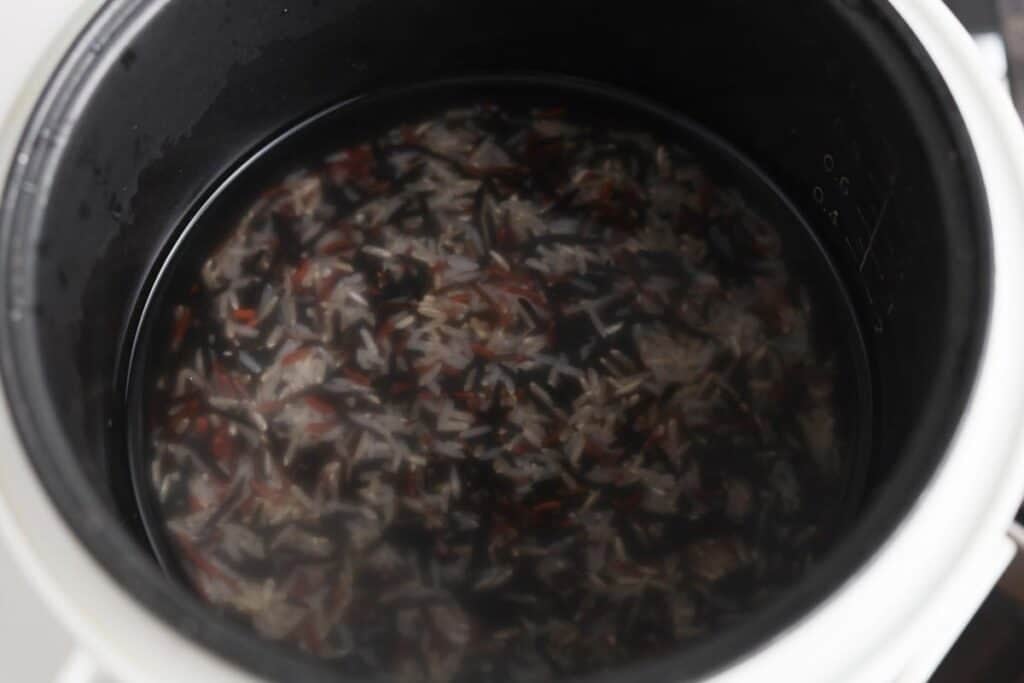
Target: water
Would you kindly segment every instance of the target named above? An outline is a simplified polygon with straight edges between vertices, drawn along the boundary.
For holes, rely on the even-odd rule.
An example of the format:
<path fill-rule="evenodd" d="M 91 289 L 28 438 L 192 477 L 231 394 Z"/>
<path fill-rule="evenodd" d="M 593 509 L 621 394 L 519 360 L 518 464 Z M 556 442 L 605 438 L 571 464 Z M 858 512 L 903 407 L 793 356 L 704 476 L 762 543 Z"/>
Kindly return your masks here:
<path fill-rule="evenodd" d="M 132 386 L 138 417 L 132 444 L 142 512 L 162 562 L 210 603 L 273 640 L 286 641 L 353 674 L 389 673 L 403 680 L 544 680 L 630 664 L 718 632 L 793 584 L 832 543 L 856 506 L 870 415 L 863 346 L 849 304 L 819 247 L 799 219 L 762 177 L 711 136 L 653 108 L 583 87 L 495 82 L 421 88 L 344 105 L 302 126 L 249 161 L 197 214 L 157 280 L 136 345 Z"/>

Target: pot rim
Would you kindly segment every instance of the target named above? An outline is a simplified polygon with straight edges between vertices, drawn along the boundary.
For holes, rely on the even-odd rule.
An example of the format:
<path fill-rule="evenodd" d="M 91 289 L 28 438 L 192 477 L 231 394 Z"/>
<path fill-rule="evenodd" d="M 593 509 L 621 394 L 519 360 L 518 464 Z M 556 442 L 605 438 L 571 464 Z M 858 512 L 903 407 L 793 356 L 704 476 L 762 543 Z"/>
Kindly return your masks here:
<path fill-rule="evenodd" d="M 1024 223 L 1024 136 L 1005 91 L 986 72 L 968 36 L 942 3 L 931 0 L 897 0 L 893 5 L 924 48 L 919 58 L 934 61 L 961 111 L 973 144 L 987 192 L 992 227 L 994 267 L 992 308 L 973 391 L 943 463 L 893 532 L 837 591 L 778 634 L 775 639 L 714 674 L 711 680 L 724 682 L 766 676 L 813 682 L 847 677 L 854 671 L 866 681 L 893 677 L 909 652 L 934 633 L 934 628 L 914 628 L 929 622 L 923 606 L 938 594 L 949 591 L 971 573 L 973 559 L 992 556 L 1024 490 L 1024 459 L 1018 455 L 1020 432 L 1017 422 L 1024 397 L 1024 312 L 1014 299 L 1024 286 L 1024 233 L 1017 227 Z M 249 673 L 186 636 L 200 624 L 179 624 L 177 630 L 146 608 L 110 576 L 68 526 L 47 493 L 21 443 L 5 398 L 0 407 L 0 442 L 6 455 L 0 459 L 0 524 L 19 563 L 49 605 L 111 672 L 125 680 L 174 681 L 185 680 L 252 681 Z M 102 0 L 85 0 L 43 57 L 14 106 L 0 140 L 0 174 L 22 162 L 18 139 L 61 56 L 102 4 Z M 163 6 L 156 1 L 137 21 Z M 120 52 L 104 45 L 105 60 Z"/>

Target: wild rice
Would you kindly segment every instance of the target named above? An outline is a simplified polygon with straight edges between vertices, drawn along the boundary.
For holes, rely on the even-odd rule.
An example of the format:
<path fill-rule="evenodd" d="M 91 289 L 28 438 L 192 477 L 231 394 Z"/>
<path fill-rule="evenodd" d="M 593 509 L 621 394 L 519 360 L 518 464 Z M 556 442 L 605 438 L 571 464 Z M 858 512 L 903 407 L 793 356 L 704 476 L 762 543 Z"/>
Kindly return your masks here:
<path fill-rule="evenodd" d="M 153 486 L 187 577 L 207 601 L 246 620 L 265 637 L 288 641 L 357 675 L 389 672 L 406 681 L 496 680 L 543 680 L 618 665 L 673 648 L 760 604 L 768 590 L 794 581 L 829 537 L 847 449 L 835 436 L 834 367 L 811 346 L 815 320 L 784 257 L 781 236 L 677 146 L 569 118 L 563 108 L 529 113 L 483 104 L 386 132 L 371 144 L 353 145 L 263 191 L 223 243 L 206 255 L 172 308 L 148 392 Z"/>

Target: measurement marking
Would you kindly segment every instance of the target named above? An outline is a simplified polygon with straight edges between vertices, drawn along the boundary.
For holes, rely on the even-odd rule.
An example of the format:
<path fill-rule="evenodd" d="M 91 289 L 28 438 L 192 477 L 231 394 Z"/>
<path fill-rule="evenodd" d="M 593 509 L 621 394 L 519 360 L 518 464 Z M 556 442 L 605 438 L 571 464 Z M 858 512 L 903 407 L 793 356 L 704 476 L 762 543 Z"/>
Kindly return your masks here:
<path fill-rule="evenodd" d="M 890 201 L 892 197 L 892 193 L 890 192 L 883 204 L 869 238 L 869 242 L 860 262 L 859 271 L 862 272 L 867 262 L 870 253 L 874 245 L 876 238 L 887 212 Z M 867 228 L 868 223 L 858 206 L 858 213 Z"/>

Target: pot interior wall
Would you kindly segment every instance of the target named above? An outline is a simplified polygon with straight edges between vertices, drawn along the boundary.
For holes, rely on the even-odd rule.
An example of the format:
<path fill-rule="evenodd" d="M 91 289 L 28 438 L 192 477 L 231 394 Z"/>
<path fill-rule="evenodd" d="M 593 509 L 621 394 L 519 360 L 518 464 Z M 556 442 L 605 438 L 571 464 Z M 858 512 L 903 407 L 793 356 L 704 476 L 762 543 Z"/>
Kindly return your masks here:
<path fill-rule="evenodd" d="M 653 666 L 651 675 L 703 671 L 741 653 L 790 621 L 841 581 L 893 527 L 938 464 L 970 388 L 988 308 L 988 223 L 966 134 L 947 94 L 885 2 L 800 0 L 779 4 L 741 1 L 586 3 L 375 0 L 374 1 L 111 2 L 53 80 L 23 145 L 30 159 L 13 174 L 4 209 L 5 298 L 12 312 L 3 325 L 4 378 L 20 429 L 41 476 L 67 519 L 107 568 L 148 606 L 220 651 L 270 675 L 304 670 L 313 681 L 323 672 L 276 649 L 254 644 L 228 623 L 203 617 L 198 603 L 165 582 L 147 554 L 131 500 L 121 439 L 117 376 L 119 357 L 139 295 L 162 249 L 195 202 L 249 149 L 301 117 L 354 94 L 443 76 L 516 71 L 560 73 L 611 83 L 673 107 L 728 139 L 766 170 L 810 220 L 839 267 L 856 304 L 873 358 L 876 422 L 864 521 L 821 567 L 809 586 L 730 636 Z"/>

